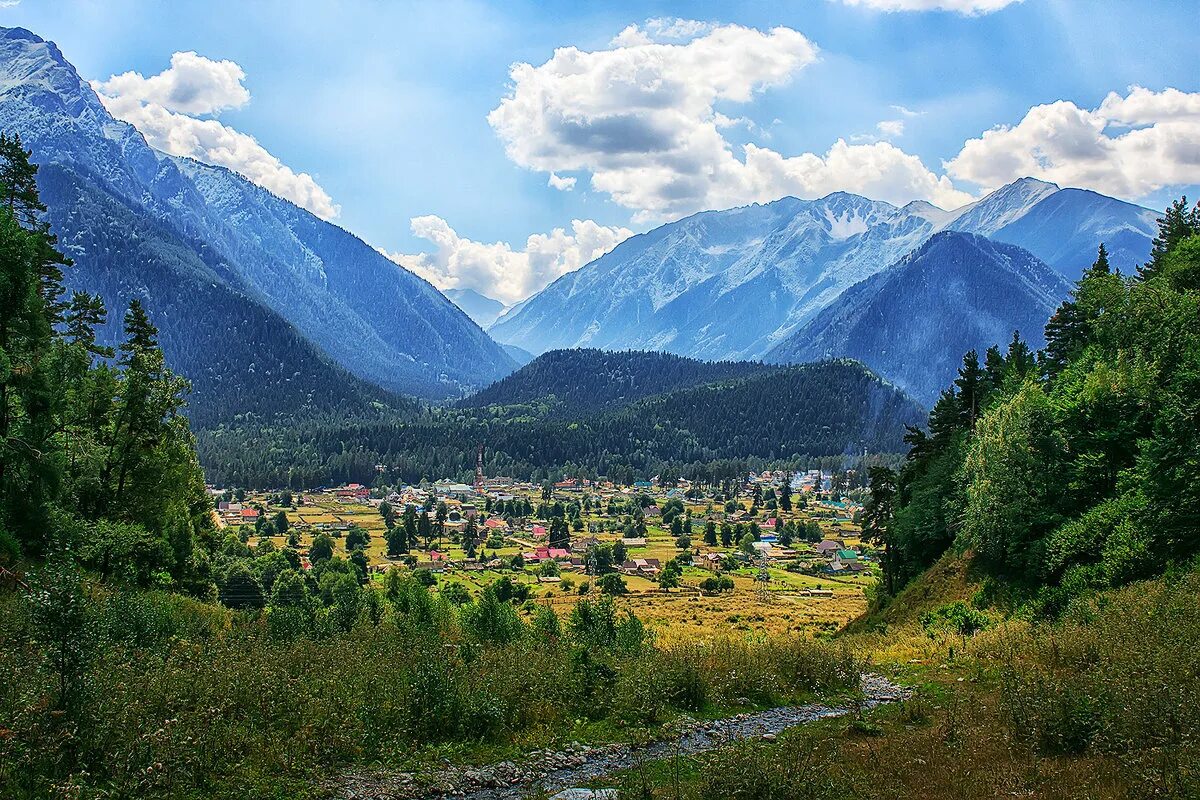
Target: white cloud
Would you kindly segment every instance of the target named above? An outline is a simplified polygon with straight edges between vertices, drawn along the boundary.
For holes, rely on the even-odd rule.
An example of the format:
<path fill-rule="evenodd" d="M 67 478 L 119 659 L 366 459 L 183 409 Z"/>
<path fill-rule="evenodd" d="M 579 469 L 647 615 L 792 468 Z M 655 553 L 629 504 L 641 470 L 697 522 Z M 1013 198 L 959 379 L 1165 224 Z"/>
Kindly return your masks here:
<path fill-rule="evenodd" d="M 897 138 L 903 135 L 905 130 L 905 122 L 902 118 L 901 119 L 885 120 L 878 123 L 876 127 L 881 136 L 885 138 Z"/>
<path fill-rule="evenodd" d="M 572 220 L 570 232 L 558 227 L 548 234 L 535 234 L 528 237 L 523 250 L 514 250 L 505 242 L 483 243 L 460 237 L 443 218 L 431 215 L 412 218 L 411 227 L 413 234 L 434 243 L 434 253 L 410 255 L 384 253 L 393 261 L 412 270 L 440 288 L 470 288 L 509 304 L 519 301 L 542 289 L 553 280 L 580 267 L 606 253 L 634 233 L 626 228 L 603 226 L 591 220 Z"/>
<path fill-rule="evenodd" d="M 135 126 L 152 147 L 172 155 L 189 157 L 205 163 L 226 167 L 255 183 L 325 219 L 337 217 L 341 210 L 310 174 L 292 170 L 249 135 L 238 131 L 212 118 L 197 118 L 245 105 L 251 97 L 242 84 L 245 76 L 241 68 L 232 61 L 213 61 L 191 52 L 173 54 L 170 69 L 148 78 L 131 71 L 91 85 L 110 114 Z"/>
<path fill-rule="evenodd" d="M 632 211 L 636 222 L 661 221 L 703 209 L 773 200 L 785 194 L 812 196 L 839 190 L 873 193 L 873 197 L 900 202 L 920 198 L 943 204 L 958 204 L 971 198 L 925 168 L 920 160 L 890 145 L 835 143 L 824 156 L 809 153 L 788 157 L 751 143 L 735 150 L 721 132 L 735 123 L 756 130 L 745 118 L 731 118 L 715 109 L 718 103 L 749 103 L 761 91 L 784 84 L 818 57 L 817 47 L 796 31 L 782 26 L 765 32 L 736 25 L 715 25 L 678 20 L 655 20 L 623 30 L 608 49 L 591 52 L 561 47 L 542 66 L 520 63 L 511 68 L 512 89 L 488 118 L 515 164 L 547 173 L 578 171 L 590 173 L 591 187 Z"/>
<path fill-rule="evenodd" d="M 981 15 L 1001 10 L 1023 0 L 840 0 L 846 5 L 864 7 L 880 11 L 891 12 L 936 11 L 950 11 L 965 15 Z"/>
<path fill-rule="evenodd" d="M 1091 188 L 1107 194 L 1136 199 L 1166 187 L 1200 183 L 1200 93 L 1185 93 L 1171 88 L 1156 92 L 1134 85 L 1124 96 L 1111 92 L 1097 109 L 1087 110 L 1065 100 L 1033 107 L 1015 126 L 998 126 L 965 143 L 960 153 L 944 165 L 951 177 L 970 181 L 987 190 L 1021 177 L 1031 176 L 1070 186 Z"/>
<path fill-rule="evenodd" d="M 577 178 L 568 176 L 563 177 L 551 172 L 548 181 L 549 186 L 560 191 L 570 191 L 574 188 Z"/>
<path fill-rule="evenodd" d="M 250 93 L 242 84 L 246 74 L 237 63 L 228 60 L 214 61 L 192 52 L 175 52 L 171 58 L 171 66 L 157 75 L 147 78 L 133 71 L 110 77 L 107 81 L 94 84 L 97 91 L 107 96 L 120 97 L 158 105 L 170 111 L 193 115 L 211 114 L 224 110 L 243 107 L 250 99 Z"/>

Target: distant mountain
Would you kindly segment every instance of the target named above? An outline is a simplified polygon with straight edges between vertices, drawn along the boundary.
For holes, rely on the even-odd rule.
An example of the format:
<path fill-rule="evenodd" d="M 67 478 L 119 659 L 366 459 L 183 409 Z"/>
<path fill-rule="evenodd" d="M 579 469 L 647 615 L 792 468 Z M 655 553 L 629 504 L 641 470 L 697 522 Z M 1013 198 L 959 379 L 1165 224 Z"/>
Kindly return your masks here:
<path fill-rule="evenodd" d="M 900 262 L 850 288 L 768 354 L 767 360 L 774 363 L 798 363 L 833 357 L 848 357 L 858 360 L 925 403 L 932 404 L 940 390 L 951 383 L 965 351 L 976 348 L 980 355 L 991 345 L 1005 346 L 1016 329 L 1034 349 L 1043 346 L 1043 325 L 1071 289 L 1065 278 L 1026 250 L 970 233 L 940 232 Z"/>
<path fill-rule="evenodd" d="M 510 345 L 502 344 L 501 346 L 505 351 L 519 366 L 523 366 L 531 362 L 536 357 L 531 353 L 514 345 Z"/>
<path fill-rule="evenodd" d="M 704 359 L 753 359 L 762 357 L 851 286 L 890 266 L 944 229 L 984 234 L 1028 249 L 1072 280 L 1092 261 L 1099 242 L 1107 242 L 1116 266 L 1126 269 L 1147 259 L 1155 229 L 1155 212 L 1092 193 L 1024 178 L 964 208 L 946 212 L 922 201 L 900 207 L 840 192 L 811 202 L 788 197 L 768 204 L 701 213 L 628 239 L 608 254 L 559 279 L 503 316 L 488 330 L 495 339 L 537 352 L 566 347 L 660 350 Z"/>
<path fill-rule="evenodd" d="M 442 291 L 444 295 L 482 328 L 486 330 L 507 308 L 504 304 L 473 289 L 467 288 L 455 288 Z"/>
<path fill-rule="evenodd" d="M 424 280 L 396 266 L 360 240 L 229 171 L 154 151 L 131 125 L 113 119 L 56 46 L 23 29 L 0 29 L 0 129 L 19 134 L 42 168 L 40 183 L 54 228 L 76 265 L 67 275 L 68 288 L 98 291 L 118 320 L 131 297 L 141 297 L 162 333 L 169 363 L 196 383 L 193 414 L 204 416 L 204 403 L 215 402 L 226 412 L 237 406 L 216 398 L 241 394 L 249 406 L 278 379 L 277 406 L 303 405 L 322 392 L 337 394 L 347 375 L 330 364 L 331 359 L 357 377 L 384 388 L 432 398 L 453 396 L 507 374 L 516 364 L 482 330 Z"/>
<path fill-rule="evenodd" d="M 626 351 L 614 352 L 591 349 L 549 351 L 507 377 L 459 403 L 462 408 L 540 403 L 552 415 L 558 417 L 579 417 L 627 405 L 644 398 L 694 386 L 779 370 L 759 363 L 743 362 L 705 362 L 664 353 L 644 351 Z"/>

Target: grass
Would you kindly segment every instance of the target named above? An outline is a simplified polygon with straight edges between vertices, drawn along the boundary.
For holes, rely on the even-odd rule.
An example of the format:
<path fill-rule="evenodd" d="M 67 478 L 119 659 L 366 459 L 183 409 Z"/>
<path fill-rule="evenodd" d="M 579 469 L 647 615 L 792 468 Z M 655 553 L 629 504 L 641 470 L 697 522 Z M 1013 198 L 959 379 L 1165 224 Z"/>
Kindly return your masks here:
<path fill-rule="evenodd" d="M 785 733 L 776 745 L 753 740 L 697 758 L 667 760 L 642 765 L 603 783 L 621 787 L 622 796 L 668 800 L 727 798 L 830 800 L 834 798 L 964 800 L 1003 797 L 1119 799 L 1200 797 L 1200 675 L 1200 573 L 1184 573 L 1141 583 L 1076 603 L 1061 620 L 1041 623 L 994 612 L 995 623 L 974 637 L 923 628 L 920 619 L 926 612 L 973 597 L 981 586 L 964 557 L 951 555 L 882 610 L 866 617 L 839 641 L 900 681 L 918 688 L 913 699 L 856 717 L 829 720 Z"/>

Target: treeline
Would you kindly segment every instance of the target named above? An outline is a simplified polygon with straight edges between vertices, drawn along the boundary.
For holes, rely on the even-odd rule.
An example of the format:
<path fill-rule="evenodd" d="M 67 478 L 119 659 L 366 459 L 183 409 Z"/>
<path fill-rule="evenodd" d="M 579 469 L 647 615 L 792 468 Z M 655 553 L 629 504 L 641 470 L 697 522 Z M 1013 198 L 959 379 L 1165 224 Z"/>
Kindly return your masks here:
<path fill-rule="evenodd" d="M 1182 199 L 1164 213 L 1149 263 L 1130 276 L 1112 272 L 1104 249 L 1046 326 L 1046 348 L 1035 355 L 1017 339 L 1005 352 L 990 348 L 981 364 L 975 352 L 967 353 L 954 386 L 944 392 L 929 415 L 928 431 L 909 432 L 910 452 L 898 475 L 879 468 L 872 476 L 872 501 L 865 510 L 868 531 L 886 547 L 885 576 L 893 592 L 953 546 L 970 550 L 991 575 L 1036 594 L 1043 609 L 1053 612 L 1080 594 L 1155 575 L 1174 564 L 1186 564 L 1200 550 L 1200 206 L 1189 209 Z"/>
<path fill-rule="evenodd" d="M 786 462 L 794 465 L 848 454 L 900 452 L 906 425 L 917 424 L 923 414 L 917 404 L 855 362 L 828 362 L 778 370 L 748 378 L 678 391 L 591 416 L 567 420 L 547 418 L 506 406 L 481 409 L 430 409 L 407 417 L 348 423 L 334 419 L 283 427 L 233 427 L 200 433 L 200 453 L 210 481 L 220 485 L 303 488 L 349 481 L 403 483 L 447 477 L 469 480 L 474 470 L 477 445 L 485 444 L 487 473 L 525 479 L 540 479 L 568 474 L 609 477 L 628 482 L 664 471 L 717 481 L 747 469 Z"/>
<path fill-rule="evenodd" d="M 528 404 L 541 409 L 544 414 L 559 417 L 578 417 L 630 404 L 640 399 L 698 385 L 754 375 L 779 369 L 754 362 L 707 362 L 672 354 L 652 351 L 605 351 L 596 349 L 550 350 L 510 375 L 459 403 L 461 408 L 474 408 Z"/>
<path fill-rule="evenodd" d="M 124 315 L 122 340 L 116 349 L 100 344 L 95 331 L 106 323 L 107 313 L 98 296 L 80 291 L 65 299 L 62 271 L 70 265 L 43 219 L 34 166 L 19 140 L 0 134 L 0 507 L 0 559 L 69 553 L 107 575 L 132 569 L 136 552 L 140 582 L 185 585 L 201 577 L 193 545 L 211 532 L 210 508 L 188 423 L 181 414 L 187 383 L 166 369 L 156 332 L 139 301 L 133 299 Z"/>

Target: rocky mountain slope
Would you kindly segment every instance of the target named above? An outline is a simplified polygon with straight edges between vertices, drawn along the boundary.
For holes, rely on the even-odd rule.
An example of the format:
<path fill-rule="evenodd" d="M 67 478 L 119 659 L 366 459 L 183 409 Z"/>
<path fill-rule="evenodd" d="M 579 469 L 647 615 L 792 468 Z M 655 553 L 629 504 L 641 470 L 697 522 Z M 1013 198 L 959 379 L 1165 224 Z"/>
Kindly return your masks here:
<path fill-rule="evenodd" d="M 169 363 L 198 383 L 198 401 L 206 399 L 212 381 L 240 385 L 249 394 L 262 380 L 262 361 L 280 364 L 302 383 L 332 380 L 317 363 L 332 361 L 357 377 L 386 389 L 437 399 L 494 381 L 515 367 L 514 361 L 471 320 L 425 281 L 389 261 L 364 242 L 225 169 L 166 155 L 149 147 L 135 128 L 110 116 L 93 91 L 54 44 L 22 29 L 0 29 L 0 129 L 20 136 L 42 168 L 42 191 L 54 226 L 76 263 L 67 286 L 99 292 L 118 319 L 131 297 L 142 297 L 155 323 L 164 329 Z M 209 350 L 205 339 L 221 337 L 229 352 Z M 78 204 L 85 195 L 96 213 L 80 213 Z M 213 328 L 228 317 L 235 327 Z M 233 342 L 229 330 L 240 331 L 240 342 Z M 114 228 L 117 215 L 125 220 L 124 228 Z"/>
<path fill-rule="evenodd" d="M 1035 349 L 1044 345 L 1043 325 L 1071 289 L 1064 277 L 1024 249 L 971 234 L 949 231 L 937 234 L 899 263 L 853 286 L 768 354 L 767 360 L 774 363 L 797 363 L 835 357 L 852 357 L 930 406 L 939 391 L 951 382 L 966 350 L 975 349 L 981 354 L 991 345 L 1005 346 L 1016 330 Z"/>
<path fill-rule="evenodd" d="M 944 211 L 922 201 L 900 207 L 840 192 L 811 202 L 789 197 L 763 205 L 701 213 L 631 238 L 606 255 L 561 278 L 498 320 L 489 330 L 496 339 L 535 352 L 566 347 L 656 349 L 704 359 L 750 359 L 763 357 L 850 287 L 891 265 L 943 230 L 981 234 L 1025 248 L 1072 281 L 1090 263 L 1101 240 L 1107 243 L 1115 266 L 1126 271 L 1147 258 L 1155 227 L 1155 212 L 1093 193 L 1024 178 L 956 211 Z"/>

